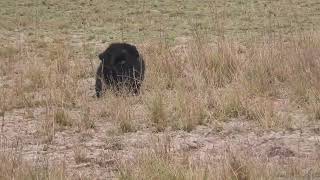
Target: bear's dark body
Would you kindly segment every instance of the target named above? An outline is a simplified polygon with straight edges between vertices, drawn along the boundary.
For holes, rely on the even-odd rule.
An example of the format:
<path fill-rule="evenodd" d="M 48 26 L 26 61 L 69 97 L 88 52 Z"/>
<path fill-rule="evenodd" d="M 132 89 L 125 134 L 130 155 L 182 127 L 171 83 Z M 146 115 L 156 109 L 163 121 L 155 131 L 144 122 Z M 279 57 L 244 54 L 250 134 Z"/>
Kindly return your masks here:
<path fill-rule="evenodd" d="M 98 55 L 101 62 L 97 70 L 96 79 L 96 83 L 95 87 L 96 91 L 96 96 L 99 97 L 101 96 L 105 88 L 111 88 L 118 91 L 123 88 L 125 88 L 134 94 L 138 94 L 143 80 L 144 79 L 145 65 L 144 61 L 142 57 L 135 46 L 125 43 L 112 43 L 105 51 Z"/>

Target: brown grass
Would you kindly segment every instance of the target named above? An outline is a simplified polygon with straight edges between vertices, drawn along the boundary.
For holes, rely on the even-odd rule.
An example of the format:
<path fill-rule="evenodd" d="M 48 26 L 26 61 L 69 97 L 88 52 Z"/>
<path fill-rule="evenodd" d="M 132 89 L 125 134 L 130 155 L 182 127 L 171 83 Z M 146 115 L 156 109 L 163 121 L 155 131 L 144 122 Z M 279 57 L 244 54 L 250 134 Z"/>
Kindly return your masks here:
<path fill-rule="evenodd" d="M 45 137 L 45 142 L 53 142 L 55 131 L 51 128 L 69 129 L 78 123 L 78 130 L 94 129 L 95 119 L 102 119 L 115 123 L 121 133 L 129 133 L 146 128 L 154 129 L 158 132 L 169 130 L 183 130 L 189 132 L 195 129 L 199 125 L 215 126 L 218 121 L 230 121 L 235 118 L 242 118 L 255 122 L 263 129 L 287 129 L 293 127 L 290 114 L 300 109 L 309 116 L 312 121 L 318 120 L 320 116 L 320 90 L 320 66 L 319 59 L 320 39 L 318 33 L 297 36 L 285 41 L 279 40 L 258 42 L 246 45 L 245 49 L 235 42 L 222 40 L 215 44 L 209 43 L 202 39 L 195 39 L 186 44 L 174 48 L 158 44 L 144 44 L 140 48 L 147 62 L 147 73 L 141 96 L 137 97 L 127 97 L 114 95 L 111 91 L 106 93 L 105 97 L 97 101 L 88 96 L 89 88 L 95 84 L 83 84 L 84 78 L 92 79 L 89 63 L 76 54 L 72 53 L 73 49 L 64 43 L 57 43 L 50 46 L 42 46 L 45 57 L 35 57 L 36 50 L 31 45 L 23 49 L 18 53 L 25 58 L 21 61 L 18 56 L 3 54 L 2 59 L 13 58 L 15 63 L 11 65 L 13 69 L 22 69 L 18 74 L 10 71 L 5 72 L 15 83 L 5 86 L 1 91 L 6 95 L 1 98 L 3 115 L 8 110 L 15 108 L 26 108 L 45 107 L 48 113 L 47 118 L 43 123 L 41 136 Z M 176 169 L 171 167 L 170 163 L 162 159 L 150 162 L 147 158 L 141 162 L 141 171 L 151 163 L 149 171 L 145 178 L 151 176 L 159 167 L 164 177 L 186 178 L 186 174 L 191 168 Z M 80 110 L 81 114 L 79 119 L 69 115 L 75 110 Z M 289 102 L 279 106 L 275 105 L 283 101 Z M 8 95 L 14 97 L 10 101 L 6 99 Z"/>
<path fill-rule="evenodd" d="M 195 155 L 196 149 L 176 151 L 169 136 L 164 142 L 152 141 L 151 146 L 143 145 L 136 153 L 127 148 L 126 143 L 132 143 L 130 138 L 145 131 L 157 136 L 172 132 L 182 136 L 186 134 L 197 134 L 198 127 L 208 127 L 216 137 L 228 122 L 253 123 L 262 133 L 295 130 L 299 129 L 302 133 L 303 127 L 320 121 L 320 40 L 318 16 L 319 3 L 315 0 L 301 1 L 215 1 L 208 4 L 192 0 L 183 2 L 179 1 L 111 1 L 107 3 L 100 0 L 85 1 L 3 1 L 0 5 L 5 10 L 0 13 L 0 114 L 1 134 L 0 145 L 11 132 L 4 128 L 10 127 L 20 133 L 20 126 L 36 123 L 36 133 L 27 131 L 28 135 L 34 137 L 37 144 L 46 145 L 48 153 L 65 153 L 50 151 L 58 140 L 81 135 L 80 142 L 88 135 L 93 141 L 102 137 L 108 139 L 105 144 L 91 143 L 92 147 L 72 147 L 72 160 L 66 163 L 80 165 L 71 167 L 75 169 L 86 163 L 90 165 L 89 157 L 94 149 L 99 148 L 122 157 L 116 171 L 121 179 L 278 179 L 318 178 L 320 171 L 319 157 L 309 157 L 301 156 L 298 162 L 285 157 L 277 161 L 254 152 L 228 149 L 223 153 L 199 152 L 199 156 Z M 97 100 L 94 96 L 94 76 L 98 61 L 95 55 L 109 42 L 126 40 L 136 43 L 146 62 L 146 77 L 139 96 L 115 95 L 114 91 L 107 91 L 104 97 Z M 0 147 L 0 179 L 69 179 L 64 164 L 61 168 L 52 168 L 52 162 L 41 164 L 23 158 L 26 152 L 14 151 L 8 153 L 8 147 Z M 24 115 L 16 121 L 15 116 L 20 109 Z M 105 124 L 112 126 L 109 130 L 101 130 Z M 313 127 L 314 134 L 319 133 L 319 128 Z M 318 149 L 319 143 L 311 146 Z M 304 119 L 296 114 L 309 117 Z M 231 132 L 232 136 L 239 134 Z M 69 146 L 65 145 L 67 152 Z"/>
<path fill-rule="evenodd" d="M 65 170 L 63 165 L 58 168 L 54 168 L 50 167 L 48 162 L 45 161 L 40 163 L 35 162 L 32 166 L 31 164 L 24 161 L 22 157 L 20 156 L 18 151 L 12 151 L 14 152 L 2 153 L 1 154 L 0 159 L 2 163 L 1 162 L 0 169 L 0 179 L 7 180 L 11 179 L 24 180 L 43 179 L 58 180 L 67 179 L 65 175 Z"/>
<path fill-rule="evenodd" d="M 177 49 L 163 47 L 145 44 L 140 48 L 147 62 L 147 74 L 141 97 L 130 97 L 116 96 L 109 90 L 100 101 L 101 106 L 97 109 L 93 108 L 90 112 L 89 107 L 97 102 L 87 95 L 89 87 L 94 85 L 89 83 L 84 87 L 80 85 L 84 77 L 90 77 L 90 66 L 83 69 L 88 62 L 81 61 L 81 57 L 73 57 L 71 47 L 66 48 L 65 44 L 58 43 L 50 47 L 42 46 L 48 53 L 42 58 L 33 56 L 36 51 L 31 47 L 20 51 L 19 54 L 25 58 L 21 61 L 18 56 L 5 54 L 2 59 L 13 58 L 16 63 L 12 65 L 16 68 L 23 67 L 21 73 L 6 72 L 16 84 L 10 84 L 2 90 L 3 94 L 8 94 L 17 97 L 8 101 L 6 96 L 1 97 L 3 113 L 13 108 L 25 108 L 44 107 L 48 109 L 48 116 L 43 125 L 45 142 L 52 142 L 55 133 L 51 129 L 61 127 L 68 129 L 79 122 L 78 129 L 82 130 L 94 128 L 95 112 L 100 111 L 100 118 L 113 122 L 119 127 L 120 132 L 125 133 L 134 132 L 145 127 L 154 128 L 157 132 L 169 129 L 191 131 L 199 125 L 215 125 L 217 121 L 229 121 L 236 117 L 254 121 L 264 129 L 287 129 L 292 127 L 290 113 L 295 111 L 299 108 L 313 120 L 319 119 L 320 109 L 319 89 L 320 67 L 319 60 L 320 38 L 316 33 L 303 35 L 286 41 L 276 40 L 250 44 L 244 52 L 239 51 L 239 46 L 235 43 L 227 41 L 221 41 L 216 45 L 207 43 L 203 41 L 192 41 Z M 152 163 L 148 178 L 159 167 L 169 177 L 184 178 L 189 169 L 172 168 L 169 162 L 160 159 L 155 162 L 141 161 L 142 166 Z M 69 115 L 74 110 L 81 110 L 83 115 L 77 120 Z M 289 101 L 284 107 L 276 108 L 275 104 L 284 100 Z M 90 103 L 84 106 L 82 102 Z M 284 113 L 281 109 L 287 109 Z"/>
<path fill-rule="evenodd" d="M 225 179 L 231 180 L 234 179 L 242 180 L 257 179 L 276 179 L 281 178 L 296 179 L 309 177 L 310 178 L 317 178 L 319 171 L 319 163 L 313 160 L 307 158 L 302 161 L 289 160 L 289 164 L 283 165 L 279 165 L 274 161 L 263 156 L 256 156 L 255 153 L 248 150 L 244 153 L 239 153 L 239 151 L 228 148 L 219 156 L 212 156 L 208 152 L 202 161 L 200 155 L 195 157 L 190 153 L 178 153 L 170 150 L 170 146 L 168 141 L 161 141 L 166 144 L 159 145 L 154 149 L 138 154 L 134 161 L 120 161 L 118 179 L 177 179 Z"/>

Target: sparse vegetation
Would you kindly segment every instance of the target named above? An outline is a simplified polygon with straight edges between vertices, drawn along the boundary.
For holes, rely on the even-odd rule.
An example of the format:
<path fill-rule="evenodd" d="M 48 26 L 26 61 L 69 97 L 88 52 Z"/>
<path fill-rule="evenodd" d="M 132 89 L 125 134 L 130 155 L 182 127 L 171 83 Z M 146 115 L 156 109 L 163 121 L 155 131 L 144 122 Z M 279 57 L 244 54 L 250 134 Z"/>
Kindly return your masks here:
<path fill-rule="evenodd" d="M 65 175 L 65 171 L 64 166 L 60 166 L 59 168 L 53 168 L 49 167 L 49 164 L 45 164 L 45 162 L 37 163 L 35 163 L 35 166 L 30 166 L 28 162 L 27 164 L 20 155 L 11 152 L 5 153 L 3 151 L 0 157 L 1 162 L 2 162 L 0 166 L 0 179 L 4 179 L 5 180 L 10 179 L 27 180 L 40 179 L 61 180 L 68 179 Z M 19 153 L 15 151 L 14 151 L 12 152 Z"/>
<path fill-rule="evenodd" d="M 162 179 L 160 180 L 169 179 L 179 180 L 192 179 L 237 179 L 241 180 L 254 179 L 277 179 L 277 177 L 285 177 L 295 179 L 295 178 L 316 177 L 318 176 L 314 174 L 320 171 L 316 161 L 308 162 L 313 164 L 315 167 L 310 169 L 311 173 L 310 176 L 304 171 L 306 167 L 302 167 L 300 163 L 294 163 L 284 166 L 280 166 L 277 164 L 270 164 L 270 161 L 262 157 L 253 157 L 248 154 L 240 154 L 229 149 L 218 157 L 214 157 L 207 154 L 205 163 L 198 162 L 199 159 L 192 159 L 190 153 L 185 153 L 178 157 L 171 152 L 167 152 L 165 155 L 156 151 L 150 151 L 139 154 L 135 161 L 132 162 L 122 161 L 119 166 L 119 173 L 118 175 L 119 179 Z"/>
<path fill-rule="evenodd" d="M 75 148 L 74 151 L 74 159 L 76 164 L 84 163 L 88 162 L 88 158 L 86 157 L 86 153 L 87 154 L 85 149 L 82 148 L 84 147 L 79 146 Z"/>
<path fill-rule="evenodd" d="M 320 17 L 319 12 L 320 4 L 317 0 L 245 1 L 241 0 L 231 1 L 204 1 L 200 3 L 196 0 L 130 1 L 75 0 L 67 1 L 1 0 L 0 5 L 0 158 L 0 179 L 81 179 L 94 177 L 128 179 L 279 179 L 319 178 L 320 172 L 319 156 L 320 94 Z M 145 80 L 139 96 L 125 96 L 108 90 L 101 99 L 94 98 L 94 78 L 99 61 L 96 55 L 114 41 L 127 41 L 137 45 L 146 62 Z M 163 145 L 153 138 L 159 138 L 164 136 L 168 139 Z M 38 158 L 46 157 L 46 164 L 38 164 Z M 7 154 L 18 143 L 20 150 Z M 67 163 L 60 168 L 54 165 Z M 110 158 L 101 160 L 102 155 Z"/>
<path fill-rule="evenodd" d="M 81 120 L 81 121 L 86 129 L 93 128 L 95 128 L 95 126 L 94 122 L 92 118 L 90 118 L 90 109 L 91 108 L 87 107 L 83 110 L 84 112 L 83 111 L 83 116 Z"/>
<path fill-rule="evenodd" d="M 148 109 L 150 113 L 150 118 L 153 125 L 154 126 L 155 126 L 157 131 L 163 131 L 167 126 L 168 121 L 167 119 L 166 110 L 167 112 L 165 105 L 163 101 L 163 96 L 162 98 L 161 94 L 158 94 L 153 96 L 151 101 L 148 106 Z"/>
<path fill-rule="evenodd" d="M 65 126 L 72 126 L 72 120 L 71 122 L 70 118 L 64 109 L 59 109 L 55 111 L 54 114 L 54 119 L 55 123 L 56 123 L 60 126 L 64 127 Z"/>

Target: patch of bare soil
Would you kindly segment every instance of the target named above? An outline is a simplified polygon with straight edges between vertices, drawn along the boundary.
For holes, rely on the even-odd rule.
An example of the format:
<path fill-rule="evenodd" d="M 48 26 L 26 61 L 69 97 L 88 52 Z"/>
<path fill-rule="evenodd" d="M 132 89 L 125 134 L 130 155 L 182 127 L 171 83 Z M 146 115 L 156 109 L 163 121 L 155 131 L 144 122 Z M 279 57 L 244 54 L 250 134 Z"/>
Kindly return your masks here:
<path fill-rule="evenodd" d="M 1 128 L 0 143 L 2 152 L 15 150 L 20 153 L 24 160 L 39 163 L 49 162 L 52 166 L 61 164 L 65 165 L 69 177 L 76 179 L 86 177 L 93 179 L 108 179 L 116 178 L 118 164 L 120 161 L 133 159 L 141 152 L 156 148 L 165 138 L 171 152 L 182 155 L 187 153 L 196 161 L 204 162 L 211 161 L 217 161 L 230 149 L 235 152 L 244 153 L 252 157 L 262 157 L 267 159 L 271 162 L 281 163 L 284 165 L 291 162 L 299 162 L 300 160 L 317 161 L 320 157 L 320 123 L 310 125 L 304 127 L 293 129 L 280 131 L 262 130 L 257 127 L 251 121 L 235 120 L 221 124 L 220 128 L 204 126 L 199 126 L 194 130 L 190 132 L 180 131 L 170 131 L 159 133 L 155 133 L 147 129 L 142 129 L 136 132 L 130 133 L 114 133 L 117 129 L 113 122 L 108 122 L 102 118 L 96 119 L 95 128 L 85 131 L 79 132 L 76 127 L 68 128 L 55 132 L 51 143 L 47 143 L 39 138 L 39 134 L 36 130 L 41 126 L 41 121 L 45 116 L 46 110 L 42 108 L 36 108 L 32 109 L 14 109 L 5 113 L 1 123 Z M 96 99 L 92 98 L 91 104 L 96 103 Z M 76 114 L 82 112 L 74 112 L 76 118 Z"/>

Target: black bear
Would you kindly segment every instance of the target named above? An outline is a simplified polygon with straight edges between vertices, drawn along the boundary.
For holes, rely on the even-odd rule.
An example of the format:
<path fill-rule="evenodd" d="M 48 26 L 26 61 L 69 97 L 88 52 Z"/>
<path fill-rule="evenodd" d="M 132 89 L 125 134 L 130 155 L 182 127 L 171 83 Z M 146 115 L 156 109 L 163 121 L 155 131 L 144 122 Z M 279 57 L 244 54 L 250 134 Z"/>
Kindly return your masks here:
<path fill-rule="evenodd" d="M 144 78 L 145 65 L 144 61 L 142 57 L 135 46 L 125 43 L 111 43 L 105 51 L 98 55 L 101 62 L 97 70 L 96 77 L 96 82 L 95 86 L 96 92 L 96 96 L 99 97 L 101 96 L 105 88 L 110 88 L 118 91 L 123 88 L 126 88 L 130 92 L 135 94 L 139 94 L 140 87 Z"/>

